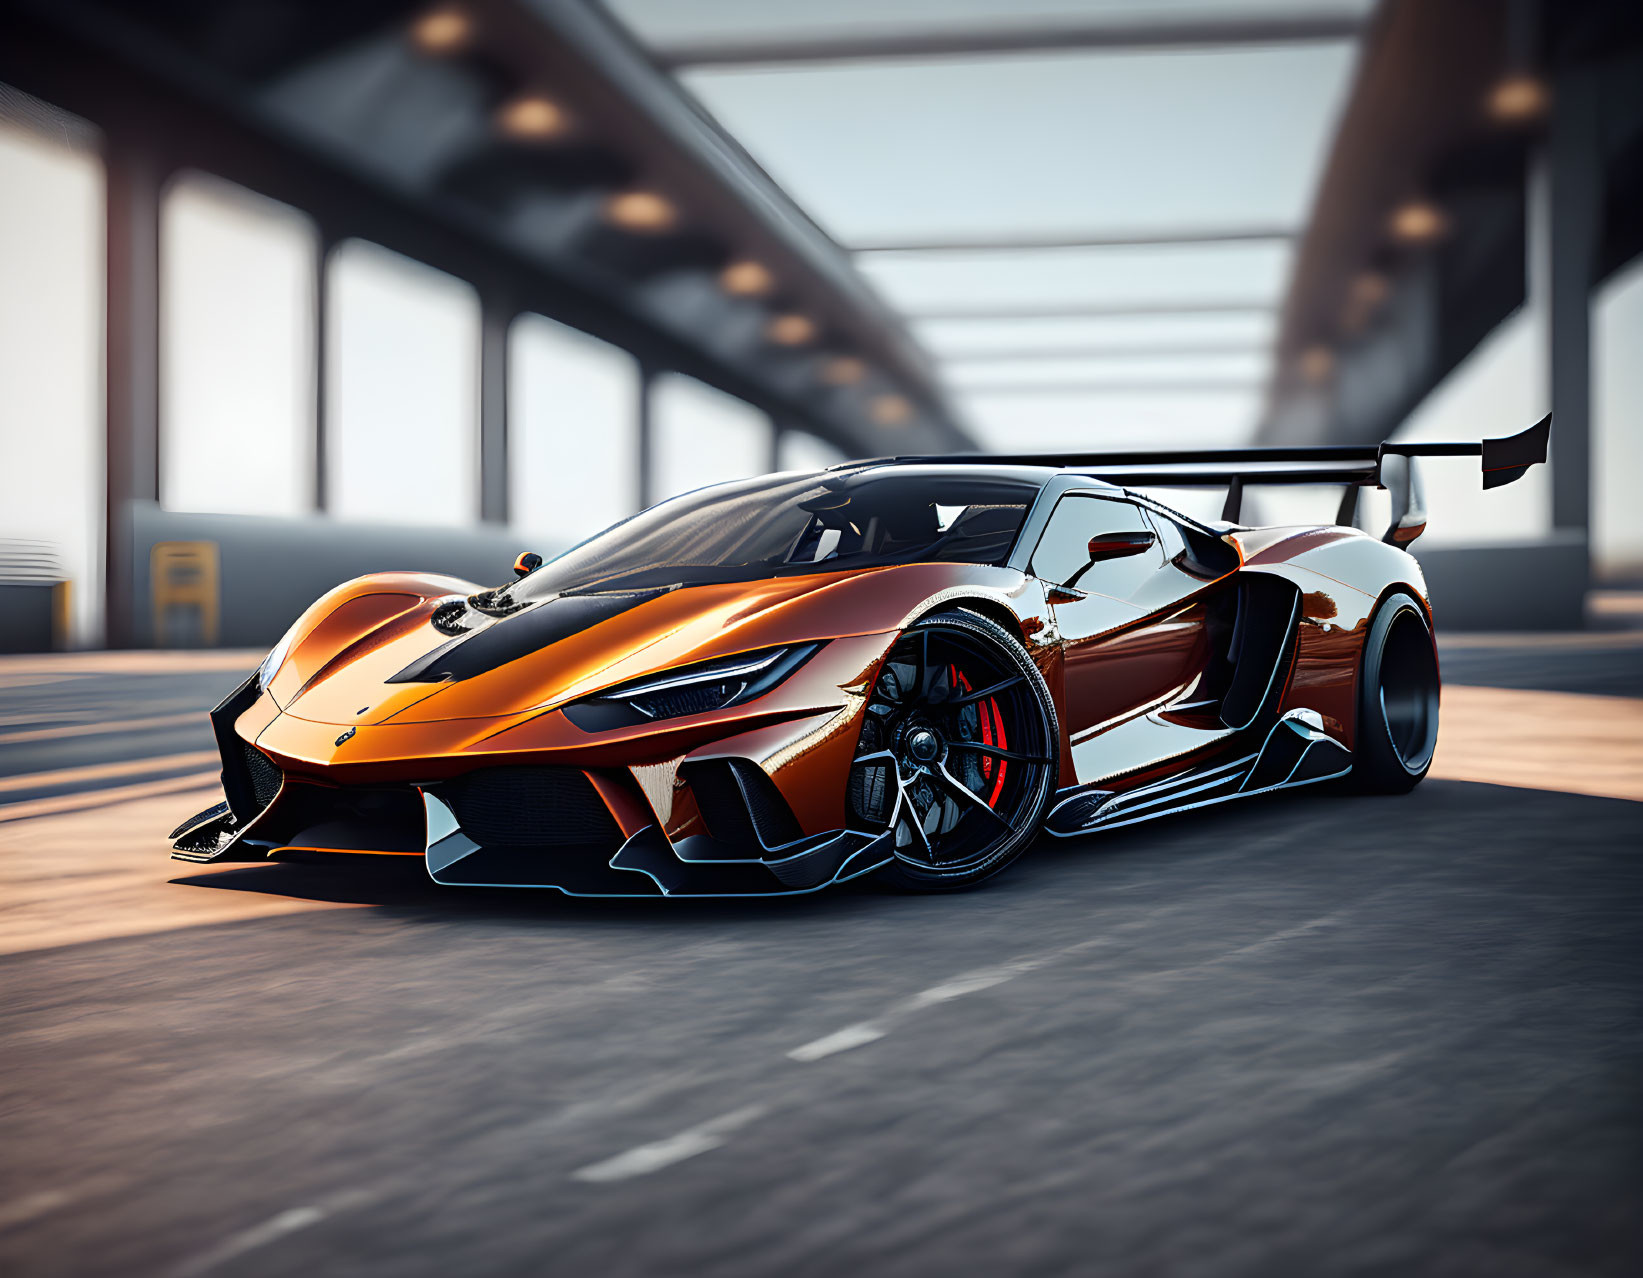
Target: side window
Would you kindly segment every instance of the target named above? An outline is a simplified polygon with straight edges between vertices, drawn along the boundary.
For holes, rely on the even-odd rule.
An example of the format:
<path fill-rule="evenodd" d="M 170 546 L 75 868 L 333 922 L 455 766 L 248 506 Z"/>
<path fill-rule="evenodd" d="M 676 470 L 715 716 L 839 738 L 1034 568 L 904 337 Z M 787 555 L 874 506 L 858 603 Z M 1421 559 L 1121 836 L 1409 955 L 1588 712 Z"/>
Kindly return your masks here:
<path fill-rule="evenodd" d="M 1074 493 L 1060 499 L 1032 556 L 1031 571 L 1043 580 L 1058 585 L 1069 581 L 1089 563 L 1088 543 L 1094 536 L 1117 532 L 1153 532 L 1152 527 L 1138 508 L 1124 501 Z M 1078 578 L 1078 588 L 1125 599 L 1160 567 L 1164 558 L 1156 545 L 1144 553 L 1098 563 Z"/>

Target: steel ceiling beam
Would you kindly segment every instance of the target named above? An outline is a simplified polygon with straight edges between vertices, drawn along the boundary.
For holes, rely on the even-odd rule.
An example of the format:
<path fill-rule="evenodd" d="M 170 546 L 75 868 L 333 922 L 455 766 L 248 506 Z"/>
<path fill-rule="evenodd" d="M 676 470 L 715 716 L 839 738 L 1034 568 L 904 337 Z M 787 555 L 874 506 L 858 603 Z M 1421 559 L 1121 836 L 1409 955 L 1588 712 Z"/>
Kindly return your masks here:
<path fill-rule="evenodd" d="M 970 396 L 996 394 L 1014 395 L 1089 394 L 1138 394 L 1257 393 L 1264 389 L 1264 381 L 1231 379 L 1182 381 L 1155 378 L 1105 381 L 1100 380 L 1068 382 L 1025 381 L 992 383 L 958 383 L 951 386 L 952 393 L 959 396 Z"/>
<path fill-rule="evenodd" d="M 944 352 L 936 349 L 933 353 L 938 362 L 949 367 L 961 364 L 991 364 L 1043 360 L 1120 360 L 1128 358 L 1186 357 L 1208 357 L 1234 355 L 1270 356 L 1270 346 L 1259 343 L 1184 343 L 1179 345 L 1151 344 L 1131 347 L 1115 346 L 1030 347 L 1017 350 L 994 348 L 972 351 Z"/>
<path fill-rule="evenodd" d="M 858 254 L 892 253 L 987 252 L 998 251 L 1141 247 L 1238 243 L 1290 243 L 1299 233 L 1295 228 L 1273 226 L 1214 226 L 1195 228 L 1134 229 L 1106 232 L 1003 233 L 990 236 L 967 236 L 872 240 L 846 246 Z"/>
<path fill-rule="evenodd" d="M 902 308 L 901 313 L 907 321 L 962 320 L 994 320 L 1155 316 L 1189 316 L 1206 314 L 1260 316 L 1271 316 L 1278 307 L 1275 301 L 1187 300 L 1179 301 L 1095 303 L 1073 303 L 1049 305 Z"/>
<path fill-rule="evenodd" d="M 1144 18 L 1128 21 L 1073 21 L 1022 23 L 980 27 L 753 40 L 681 40 L 652 46 L 651 55 L 659 65 L 673 70 L 688 67 L 769 65 L 978 57 L 1041 52 L 1130 50 L 1336 42 L 1356 38 L 1364 25 L 1359 13 L 1323 8 L 1314 13 L 1272 13 L 1173 21 Z"/>

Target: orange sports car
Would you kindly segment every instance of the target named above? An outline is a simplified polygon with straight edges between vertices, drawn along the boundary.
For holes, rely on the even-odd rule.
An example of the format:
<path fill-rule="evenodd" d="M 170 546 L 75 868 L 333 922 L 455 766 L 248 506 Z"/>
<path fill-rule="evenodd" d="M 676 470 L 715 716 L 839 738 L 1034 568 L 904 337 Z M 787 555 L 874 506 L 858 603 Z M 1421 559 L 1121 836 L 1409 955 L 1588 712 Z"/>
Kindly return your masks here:
<path fill-rule="evenodd" d="M 569 894 L 682 896 L 805 893 L 872 873 L 907 890 L 942 891 L 975 885 L 1012 863 L 1041 832 L 1075 836 L 1223 801 L 1336 779 L 1374 790 L 1408 790 L 1425 776 L 1437 737 L 1440 675 L 1420 566 L 1401 548 L 1424 528 L 1415 456 L 1480 454 L 1485 486 L 1509 482 L 1546 455 L 1549 419 L 1515 437 L 1467 443 L 1145 454 L 895 458 L 723 483 L 658 504 L 548 561 L 522 554 L 512 582 L 492 588 L 420 572 L 384 572 L 339 585 L 302 614 L 254 674 L 213 712 L 226 800 L 173 832 L 176 857 L 192 861 L 258 860 L 318 852 L 418 856 L 439 884 L 550 887 Z M 1236 522 L 1244 486 L 1339 483 L 1346 494 L 1336 525 L 1256 528 Z M 1224 484 L 1223 520 L 1190 519 L 1141 490 Z M 1394 521 L 1381 540 L 1349 526 L 1360 487 L 1389 487 Z"/>

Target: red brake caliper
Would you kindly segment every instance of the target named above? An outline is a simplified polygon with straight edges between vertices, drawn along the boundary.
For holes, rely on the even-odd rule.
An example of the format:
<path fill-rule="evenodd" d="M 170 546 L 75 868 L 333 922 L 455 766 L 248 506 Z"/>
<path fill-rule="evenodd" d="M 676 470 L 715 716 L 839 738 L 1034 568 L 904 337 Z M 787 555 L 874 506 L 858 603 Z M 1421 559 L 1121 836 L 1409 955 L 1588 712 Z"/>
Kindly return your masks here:
<path fill-rule="evenodd" d="M 983 744 L 1005 749 L 1007 745 L 1001 711 L 995 698 L 989 698 L 978 706 L 978 716 Z M 1003 759 L 996 760 L 998 773 L 994 776 L 995 758 L 990 755 L 983 755 L 981 761 L 983 778 L 994 782 L 992 791 L 987 800 L 989 806 L 995 808 L 1002 792 L 1007 764 Z M 950 680 L 966 694 L 972 690 L 966 676 L 950 664 Z"/>
<path fill-rule="evenodd" d="M 990 733 L 987 726 L 989 715 L 984 712 L 982 718 L 984 744 L 996 745 L 1000 749 L 1008 748 L 1001 711 L 997 704 L 996 698 L 989 698 L 985 704 L 986 710 L 990 710 L 990 717 L 996 728 L 996 740 L 994 733 Z M 994 787 L 988 798 L 989 806 L 995 808 L 1002 792 L 1008 761 L 999 758 Z M 983 756 L 990 760 L 992 756 Z"/>

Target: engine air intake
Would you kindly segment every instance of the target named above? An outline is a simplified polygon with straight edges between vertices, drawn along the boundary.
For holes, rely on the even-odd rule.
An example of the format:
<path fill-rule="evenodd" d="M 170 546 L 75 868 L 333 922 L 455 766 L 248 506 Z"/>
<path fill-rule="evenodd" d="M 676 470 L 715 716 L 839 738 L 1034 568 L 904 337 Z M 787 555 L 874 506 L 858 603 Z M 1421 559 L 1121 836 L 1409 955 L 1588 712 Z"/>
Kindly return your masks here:
<path fill-rule="evenodd" d="M 242 751 L 247 775 L 257 807 L 262 810 L 271 803 L 280 790 L 283 777 L 280 768 L 263 752 L 250 744 L 241 741 Z"/>
<path fill-rule="evenodd" d="M 430 787 L 431 792 L 449 806 L 466 835 L 485 848 L 606 845 L 613 850 L 622 843 L 620 828 L 584 773 L 577 768 L 520 766 L 482 769 Z"/>
<path fill-rule="evenodd" d="M 759 766 L 747 759 L 719 759 L 684 764 L 681 771 L 689 784 L 707 828 L 713 836 L 756 857 L 760 849 L 778 847 L 798 839 L 802 834 L 792 811 L 769 776 Z"/>

